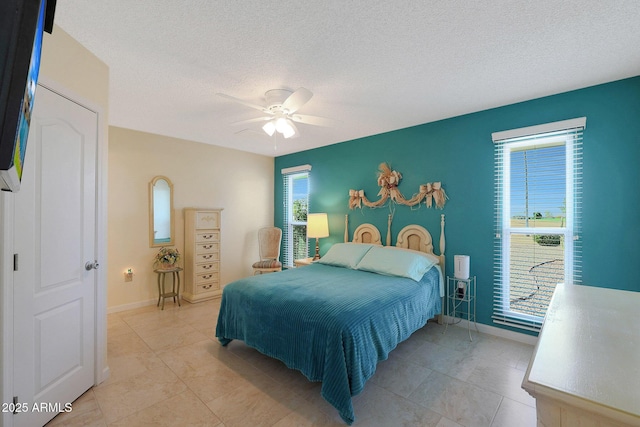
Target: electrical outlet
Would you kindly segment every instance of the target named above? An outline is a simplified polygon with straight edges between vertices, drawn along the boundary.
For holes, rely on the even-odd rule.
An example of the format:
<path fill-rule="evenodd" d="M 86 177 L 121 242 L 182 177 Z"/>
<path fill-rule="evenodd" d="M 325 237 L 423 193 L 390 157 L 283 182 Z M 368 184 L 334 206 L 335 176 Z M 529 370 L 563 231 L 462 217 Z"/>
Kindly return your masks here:
<path fill-rule="evenodd" d="M 124 281 L 127 282 L 131 282 L 133 279 L 133 273 L 132 269 L 128 269 L 128 270 L 124 272 Z"/>

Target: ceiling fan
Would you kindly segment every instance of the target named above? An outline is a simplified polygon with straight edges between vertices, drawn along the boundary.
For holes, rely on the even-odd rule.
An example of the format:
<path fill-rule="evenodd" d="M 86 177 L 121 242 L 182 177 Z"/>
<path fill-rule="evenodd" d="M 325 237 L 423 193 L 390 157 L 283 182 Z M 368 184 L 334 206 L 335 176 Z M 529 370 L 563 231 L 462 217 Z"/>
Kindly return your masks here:
<path fill-rule="evenodd" d="M 314 93 L 302 87 L 293 92 L 285 89 L 276 89 L 268 90 L 265 94 L 266 106 L 262 106 L 237 98 L 221 93 L 217 93 L 218 96 L 244 105 L 261 111 L 266 115 L 261 117 L 240 121 L 232 124 L 246 124 L 260 122 L 267 122 L 261 127 L 267 135 L 272 136 L 277 132 L 285 138 L 293 138 L 298 136 L 299 132 L 295 124 L 298 123 L 320 126 L 330 126 L 334 124 L 334 120 L 316 116 L 297 114 L 296 112 L 311 99 Z"/>

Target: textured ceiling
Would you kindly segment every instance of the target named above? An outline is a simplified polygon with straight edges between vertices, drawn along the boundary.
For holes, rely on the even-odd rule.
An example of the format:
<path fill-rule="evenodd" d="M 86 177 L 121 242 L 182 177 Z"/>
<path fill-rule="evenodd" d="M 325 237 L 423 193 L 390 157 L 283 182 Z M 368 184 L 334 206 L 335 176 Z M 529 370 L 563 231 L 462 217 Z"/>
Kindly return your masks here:
<path fill-rule="evenodd" d="M 489 0 L 415 0 L 325 0 L 321 1 L 191 0 L 58 0 L 55 22 L 110 67 L 109 121 L 112 125 L 274 156 L 309 149 L 628 77 L 640 75 L 640 0 Z M 270 89 L 296 90 L 299 86 L 311 90 L 315 96 L 298 112 L 341 120 L 336 126 L 328 128 L 299 124 L 300 138 L 278 141 L 256 132 L 238 132 L 249 127 L 230 123 L 261 116 L 260 112 L 214 95 L 220 92 L 258 104 L 264 104 L 264 92 Z"/>

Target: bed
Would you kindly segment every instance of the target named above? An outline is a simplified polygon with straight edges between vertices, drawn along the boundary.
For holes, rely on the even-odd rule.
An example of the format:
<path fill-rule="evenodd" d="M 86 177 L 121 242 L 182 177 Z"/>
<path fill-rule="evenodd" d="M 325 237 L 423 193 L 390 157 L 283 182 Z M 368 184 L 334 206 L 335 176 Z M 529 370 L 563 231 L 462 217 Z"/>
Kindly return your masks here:
<path fill-rule="evenodd" d="M 390 351 L 442 311 L 444 258 L 444 215 L 441 224 L 440 255 L 434 255 L 430 232 L 418 225 L 408 226 L 399 231 L 396 248 L 372 243 L 335 243 L 321 260 L 308 266 L 265 275 L 248 277 L 229 284 L 224 288 L 216 331 L 216 335 L 223 347 L 236 338 L 264 354 L 282 361 L 290 368 L 299 370 L 311 381 L 322 381 L 321 393 L 324 399 L 334 406 L 347 424 L 352 424 L 355 419 L 351 398 L 362 391 L 367 380 L 374 374 L 379 361 L 386 360 Z M 360 229 L 368 236 L 380 234 L 368 224 Z"/>

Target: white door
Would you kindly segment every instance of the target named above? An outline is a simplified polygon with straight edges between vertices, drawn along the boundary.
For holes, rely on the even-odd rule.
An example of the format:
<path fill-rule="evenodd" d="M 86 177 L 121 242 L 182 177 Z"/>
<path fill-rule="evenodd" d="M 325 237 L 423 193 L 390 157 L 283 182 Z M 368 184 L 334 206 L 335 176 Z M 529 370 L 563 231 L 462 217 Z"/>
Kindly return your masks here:
<path fill-rule="evenodd" d="M 43 87 L 38 85 L 31 123 L 21 189 L 15 196 L 15 233 L 14 250 L 18 254 L 17 269 L 14 275 L 14 394 L 17 398 L 19 412 L 14 418 L 15 426 L 41 426 L 93 385 L 95 358 L 95 299 L 97 276 L 95 269 L 87 270 L 84 263 L 94 263 L 96 251 L 96 180 L 97 114 Z"/>

